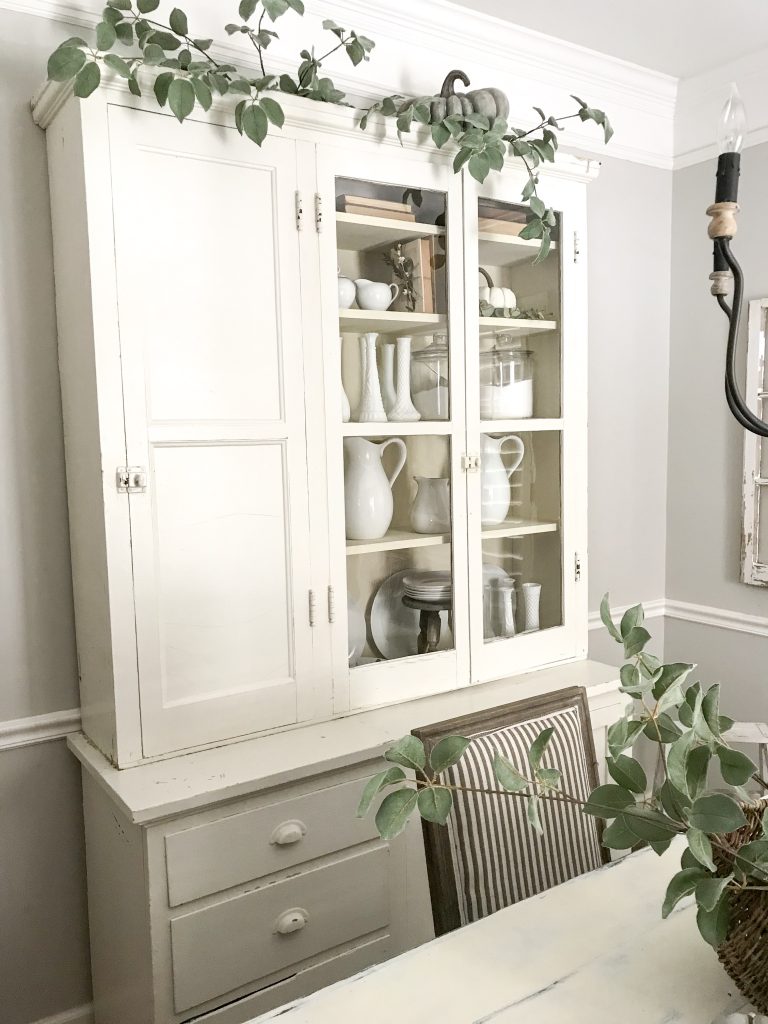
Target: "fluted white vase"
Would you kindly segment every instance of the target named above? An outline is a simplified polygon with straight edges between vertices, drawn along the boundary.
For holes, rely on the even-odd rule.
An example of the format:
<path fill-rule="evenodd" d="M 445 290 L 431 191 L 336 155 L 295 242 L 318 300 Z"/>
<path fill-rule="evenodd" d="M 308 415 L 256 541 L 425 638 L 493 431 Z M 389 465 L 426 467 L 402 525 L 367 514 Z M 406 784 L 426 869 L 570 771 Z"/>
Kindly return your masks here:
<path fill-rule="evenodd" d="M 345 423 L 349 422 L 351 418 L 351 412 L 350 403 L 342 380 L 341 384 L 342 396 L 342 422 Z M 339 336 L 340 350 L 340 354 L 343 347 L 343 337 Z"/>
<path fill-rule="evenodd" d="M 387 422 L 387 415 L 383 404 L 377 366 L 376 351 L 377 333 L 366 333 L 360 337 L 362 384 L 360 404 L 358 408 L 357 417 L 359 423 Z"/>
<path fill-rule="evenodd" d="M 396 371 L 397 375 L 395 404 L 389 412 L 389 420 L 397 422 L 414 422 L 421 419 L 421 415 L 412 402 L 411 393 L 411 337 L 397 337 L 396 342 L 397 350 Z"/>
<path fill-rule="evenodd" d="M 387 416 L 391 419 L 391 413 L 397 402 L 394 379 L 395 375 L 395 345 L 389 341 L 381 347 L 381 357 L 380 384 L 383 403 Z"/>
<path fill-rule="evenodd" d="M 540 610 L 541 584 L 532 582 L 528 582 L 521 585 L 524 608 L 524 632 L 536 631 L 540 629 Z"/>

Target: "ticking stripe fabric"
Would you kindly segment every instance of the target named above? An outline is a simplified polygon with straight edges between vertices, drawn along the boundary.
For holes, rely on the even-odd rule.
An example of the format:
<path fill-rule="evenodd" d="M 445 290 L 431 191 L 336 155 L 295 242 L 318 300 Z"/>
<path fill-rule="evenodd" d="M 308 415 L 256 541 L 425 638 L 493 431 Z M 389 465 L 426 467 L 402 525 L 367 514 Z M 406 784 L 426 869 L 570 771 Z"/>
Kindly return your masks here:
<path fill-rule="evenodd" d="M 541 800 L 541 819 L 545 835 L 539 836 L 526 821 L 526 801 L 516 797 L 490 796 L 474 793 L 455 793 L 455 804 L 448 825 L 461 922 L 462 926 L 603 865 L 596 820 L 572 805 L 551 800 Z M 505 755 L 522 773 L 529 774 L 527 752 L 540 731 L 551 726 L 555 729 L 541 765 L 561 769 L 564 791 L 585 800 L 591 790 L 579 711 L 573 706 L 537 718 L 476 736 L 462 759 L 444 775 L 451 784 L 481 789 L 499 789 L 493 770 L 495 752 Z"/>

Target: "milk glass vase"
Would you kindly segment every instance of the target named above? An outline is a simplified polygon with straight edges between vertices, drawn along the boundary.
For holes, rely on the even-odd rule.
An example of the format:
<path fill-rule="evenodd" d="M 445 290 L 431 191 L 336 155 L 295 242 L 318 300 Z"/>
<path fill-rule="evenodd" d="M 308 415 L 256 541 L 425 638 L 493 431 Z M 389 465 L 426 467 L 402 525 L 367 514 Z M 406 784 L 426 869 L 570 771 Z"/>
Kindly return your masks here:
<path fill-rule="evenodd" d="M 387 415 L 383 403 L 378 373 L 376 354 L 377 333 L 367 333 L 360 336 L 360 346 L 362 385 L 360 403 L 357 414 L 357 420 L 364 423 L 387 422 Z"/>
<path fill-rule="evenodd" d="M 412 402 L 411 393 L 411 337 L 397 337 L 396 342 L 397 349 L 396 370 L 396 396 L 394 405 L 389 413 L 389 420 L 397 422 L 414 422 L 421 419 L 421 415 Z"/>

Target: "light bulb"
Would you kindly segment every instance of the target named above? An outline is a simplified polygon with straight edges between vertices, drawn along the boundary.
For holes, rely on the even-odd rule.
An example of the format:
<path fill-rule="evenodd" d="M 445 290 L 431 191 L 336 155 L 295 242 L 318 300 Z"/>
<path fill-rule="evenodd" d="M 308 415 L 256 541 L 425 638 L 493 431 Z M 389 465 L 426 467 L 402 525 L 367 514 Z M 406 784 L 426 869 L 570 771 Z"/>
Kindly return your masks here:
<path fill-rule="evenodd" d="M 718 153 L 737 153 L 741 151 L 746 130 L 746 111 L 735 83 L 731 83 L 729 96 L 723 107 L 718 123 L 717 138 Z"/>

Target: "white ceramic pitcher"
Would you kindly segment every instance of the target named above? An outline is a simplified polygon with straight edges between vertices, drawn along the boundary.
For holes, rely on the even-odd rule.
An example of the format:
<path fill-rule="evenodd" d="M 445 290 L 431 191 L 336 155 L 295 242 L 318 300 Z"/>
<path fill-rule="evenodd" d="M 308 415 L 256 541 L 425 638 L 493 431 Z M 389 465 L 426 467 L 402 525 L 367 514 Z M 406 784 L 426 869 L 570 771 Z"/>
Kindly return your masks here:
<path fill-rule="evenodd" d="M 383 537 L 389 528 L 393 517 L 393 505 L 392 488 L 406 461 L 406 446 L 401 438 L 390 438 L 383 442 L 376 443 L 360 437 L 349 437 L 344 440 L 345 467 L 344 472 L 345 495 L 346 533 L 347 539 L 362 540 L 374 540 Z M 389 477 L 382 466 L 382 457 L 385 450 L 392 443 L 400 448 L 400 457 L 394 471 Z"/>
<path fill-rule="evenodd" d="M 525 448 L 522 439 L 516 435 L 508 435 L 498 438 L 483 434 L 481 444 L 481 522 L 483 527 L 499 525 L 507 519 L 511 501 L 511 476 L 520 466 L 524 458 Z M 502 456 L 505 444 L 512 457 L 509 466 L 505 466 Z"/>

